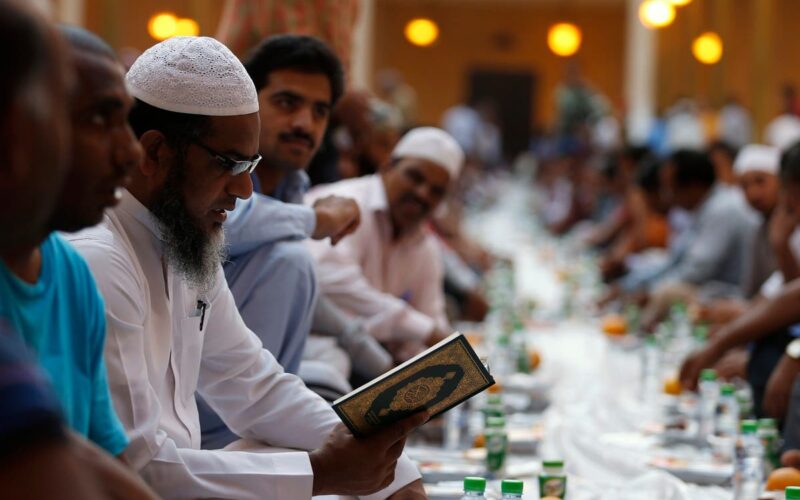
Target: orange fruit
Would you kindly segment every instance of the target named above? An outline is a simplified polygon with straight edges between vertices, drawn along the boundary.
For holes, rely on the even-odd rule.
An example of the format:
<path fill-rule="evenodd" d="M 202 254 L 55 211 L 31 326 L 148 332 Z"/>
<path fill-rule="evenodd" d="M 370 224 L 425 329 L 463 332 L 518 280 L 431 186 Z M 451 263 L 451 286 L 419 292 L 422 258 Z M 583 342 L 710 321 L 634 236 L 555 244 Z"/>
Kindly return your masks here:
<path fill-rule="evenodd" d="M 465 336 L 469 344 L 474 347 L 480 345 L 483 341 L 481 334 L 476 332 L 470 332 L 465 334 Z"/>
<path fill-rule="evenodd" d="M 540 500 L 562 500 L 558 497 L 548 496 L 544 497 L 541 497 Z"/>
<path fill-rule="evenodd" d="M 496 383 L 492 385 L 487 388 L 487 393 L 492 394 L 494 394 L 501 393 L 503 389 L 502 384 L 499 382 L 494 382 Z"/>
<path fill-rule="evenodd" d="M 541 357 L 538 351 L 533 350 L 528 352 L 529 360 L 529 365 L 531 370 L 537 369 L 541 362 Z"/>
<path fill-rule="evenodd" d="M 604 317 L 602 321 L 602 328 L 603 332 L 609 335 L 623 335 L 627 333 L 627 322 L 623 316 L 616 314 L 611 314 Z"/>
<path fill-rule="evenodd" d="M 670 377 L 664 381 L 664 393 L 671 395 L 675 395 L 676 396 L 681 394 L 682 390 L 680 380 L 676 377 Z"/>
<path fill-rule="evenodd" d="M 478 448 L 484 448 L 485 446 L 485 436 L 482 434 L 480 434 L 475 436 L 473 443 L 473 447 Z"/>
<path fill-rule="evenodd" d="M 775 470 L 770 474 L 767 480 L 766 487 L 767 491 L 782 491 L 791 486 L 800 486 L 800 470 L 792 467 L 783 467 Z"/>

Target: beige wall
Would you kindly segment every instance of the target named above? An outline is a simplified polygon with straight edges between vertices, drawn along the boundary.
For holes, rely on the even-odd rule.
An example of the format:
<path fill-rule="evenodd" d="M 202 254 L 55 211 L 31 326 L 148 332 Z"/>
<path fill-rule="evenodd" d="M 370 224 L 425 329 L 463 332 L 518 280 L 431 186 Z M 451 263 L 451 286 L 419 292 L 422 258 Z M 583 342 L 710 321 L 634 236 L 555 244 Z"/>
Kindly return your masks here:
<path fill-rule="evenodd" d="M 181 17 L 190 17 L 198 21 L 202 35 L 214 36 L 220 17 L 223 1 L 217 0 L 85 0 L 86 27 L 100 35 L 116 48 L 129 47 L 143 50 L 156 43 L 147 33 L 147 22 L 155 12 L 170 11 Z"/>
<path fill-rule="evenodd" d="M 585 76 L 618 107 L 622 107 L 625 2 L 617 0 L 375 0 L 374 69 L 396 66 L 419 93 L 420 117 L 424 122 L 437 123 L 443 110 L 464 98 L 464 83 L 468 70 L 474 66 L 531 70 L 539 79 L 537 93 L 534 97 L 533 123 L 549 123 L 553 115 L 553 91 L 561 77 L 564 61 L 550 53 L 545 44 L 547 28 L 554 22 L 567 19 L 580 24 L 584 34 L 584 42 L 578 57 Z M 679 94 L 698 96 L 717 106 L 728 95 L 736 96 L 755 112 L 758 124 L 763 124 L 777 112 L 780 86 L 784 83 L 800 83 L 800 39 L 795 25 L 800 17 L 800 0 L 694 0 L 689 6 L 681 8 L 673 25 L 658 32 L 657 101 L 660 108 L 669 105 Z M 195 18 L 200 24 L 202 34 L 214 35 L 221 11 L 222 0 L 83 0 L 87 27 L 101 35 L 117 48 L 129 46 L 142 50 L 155 43 L 147 34 L 146 23 L 153 13 L 164 10 Z M 693 37 L 708 29 L 719 30 L 726 45 L 722 62 L 712 67 L 702 65 L 691 57 L 690 46 Z M 415 48 L 405 41 L 402 31 L 406 21 L 417 16 L 428 16 L 440 23 L 441 35 L 437 43 L 430 48 Z M 509 48 L 497 47 L 498 34 L 514 42 Z M 66 0 L 49 0 L 57 5 Z"/>
<path fill-rule="evenodd" d="M 692 4 L 680 10 L 676 22 L 659 33 L 658 100 L 660 105 L 668 105 L 679 95 L 693 95 L 704 99 L 714 106 L 720 105 L 727 96 L 735 96 L 754 112 L 759 129 L 779 111 L 780 87 L 786 83 L 800 84 L 800 38 L 797 34 L 796 24 L 800 16 L 800 3 L 796 0 L 695 0 Z M 709 30 L 719 31 L 724 43 L 724 54 L 722 60 L 714 66 L 703 65 L 693 59 L 690 52 L 691 40 L 700 33 Z"/>
<path fill-rule="evenodd" d="M 546 46 L 547 28 L 554 22 L 568 18 L 582 27 L 585 41 L 577 57 L 588 80 L 619 106 L 622 92 L 624 33 L 624 6 L 622 2 L 587 5 L 571 10 L 559 6 L 559 2 L 464 2 L 416 0 L 378 0 L 373 68 L 396 67 L 418 91 L 421 122 L 437 123 L 443 111 L 465 97 L 464 81 L 473 66 L 530 70 L 539 78 L 538 91 L 534 98 L 533 123 L 543 123 L 550 120 L 553 114 L 553 92 L 561 77 L 564 60 L 550 53 Z M 428 16 L 440 25 L 440 39 L 429 48 L 416 48 L 403 38 L 403 29 L 406 22 L 415 16 Z M 495 41 L 499 33 L 508 36 L 515 42 L 507 51 L 498 47 Z"/>

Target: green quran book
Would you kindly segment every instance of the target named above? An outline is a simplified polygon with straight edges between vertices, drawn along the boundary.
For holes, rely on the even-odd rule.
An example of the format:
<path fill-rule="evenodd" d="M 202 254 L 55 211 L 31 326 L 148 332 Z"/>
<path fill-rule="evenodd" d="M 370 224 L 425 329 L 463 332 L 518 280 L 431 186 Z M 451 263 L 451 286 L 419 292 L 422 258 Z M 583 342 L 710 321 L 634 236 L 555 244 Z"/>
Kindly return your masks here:
<path fill-rule="evenodd" d="M 494 379 L 474 351 L 463 334 L 457 332 L 442 341 L 383 375 L 333 402 L 333 408 L 355 436 L 362 436 L 426 408 L 433 417 L 444 412 L 494 384 Z"/>

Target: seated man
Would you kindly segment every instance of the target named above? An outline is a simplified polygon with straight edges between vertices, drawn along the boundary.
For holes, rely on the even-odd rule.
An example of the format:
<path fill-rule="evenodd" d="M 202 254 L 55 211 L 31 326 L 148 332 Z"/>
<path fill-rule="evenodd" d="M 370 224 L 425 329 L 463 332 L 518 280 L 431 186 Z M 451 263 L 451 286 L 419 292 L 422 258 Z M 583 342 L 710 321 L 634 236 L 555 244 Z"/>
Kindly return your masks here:
<path fill-rule="evenodd" d="M 306 199 L 310 201 L 331 194 L 352 196 L 359 204 L 362 214 L 362 223 L 355 233 L 335 247 L 325 242 L 311 242 L 312 253 L 318 264 L 318 275 L 322 292 L 347 313 L 365 318 L 368 331 L 380 341 L 394 344 L 392 350 L 398 360 L 407 359 L 425 347 L 439 341 L 449 329 L 445 314 L 440 247 L 425 225 L 447 193 L 463 162 L 463 152 L 454 139 L 440 129 L 426 127 L 411 130 L 395 147 L 390 165 L 380 174 L 343 181 L 313 190 Z"/>
<path fill-rule="evenodd" d="M 22 303 L 13 303 L 8 296 L 0 301 L 3 314 L 0 320 L 0 492 L 7 498 L 142 499 L 155 498 L 148 488 L 118 461 L 64 426 L 64 416 L 75 430 L 113 448 L 126 443 L 124 434 L 114 435 L 115 416 L 110 411 L 108 393 L 102 361 L 103 330 L 84 331 L 66 327 L 61 338 L 38 314 L 74 319 L 59 309 L 23 311 L 40 296 L 50 294 L 58 300 L 70 300 L 58 283 L 48 282 Z M 51 219 L 69 162 L 68 149 L 70 122 L 67 95 L 72 95 L 73 68 L 66 63 L 68 53 L 55 29 L 24 1 L 0 0 L 0 65 L 7 70 L 0 79 L 0 145 L 7 158 L 0 166 L 0 228 L 0 254 L 5 262 L 24 262 L 31 248 L 64 248 L 64 242 L 39 244 L 51 239 Z M 70 283 L 92 282 L 83 262 L 71 268 L 77 280 L 69 277 L 70 268 L 62 270 Z M 81 99 L 96 97 L 93 89 L 85 88 L 86 80 L 82 77 L 76 90 Z M 15 294 L 31 289 L 23 280 L 11 279 Z M 104 422 L 111 428 L 104 431 L 89 423 L 89 417 Z M 48 344 L 55 339 L 70 350 L 61 353 Z M 42 341 L 33 352 L 25 345 L 32 337 Z M 11 327 L 7 317 L 24 328 L 25 337 Z M 109 141 L 109 133 L 102 132 L 94 137 L 102 144 Z M 121 82 L 121 73 L 107 88 L 115 89 Z M 79 70 L 89 69 L 71 54 Z M 44 259 L 43 267 L 56 265 L 52 259 Z M 84 173 L 87 164 L 73 167 Z M 4 280 L 11 274 L 3 267 Z M 50 358 L 41 357 L 42 352 L 49 352 Z M 38 327 L 47 328 L 39 336 Z M 94 196 L 89 197 L 95 203 L 101 202 Z M 43 309 L 49 301 L 41 299 Z M 70 383 L 74 392 L 67 392 Z M 84 337 L 92 335 L 91 343 Z"/>
<path fill-rule="evenodd" d="M 711 286 L 720 291 L 730 291 L 738 288 L 743 274 L 743 267 L 757 223 L 756 216 L 746 204 L 742 196 L 728 187 L 715 182 L 715 174 L 713 165 L 705 154 L 691 151 L 675 152 L 661 169 L 661 187 L 664 198 L 677 208 L 687 211 L 690 215 L 689 227 L 678 236 L 679 240 L 671 244 L 669 261 L 655 270 L 625 276 L 620 283 L 623 289 L 628 293 L 643 290 L 654 290 L 665 285 Z"/>
<path fill-rule="evenodd" d="M 763 396 L 771 384 L 772 390 L 780 392 L 780 387 L 770 378 L 785 349 L 796 333 L 792 325 L 800 321 L 797 304 L 800 299 L 800 282 L 796 279 L 787 285 L 777 297 L 759 302 L 734 321 L 722 327 L 706 346 L 689 356 L 681 366 L 681 380 L 685 387 L 695 387 L 700 371 L 704 368 L 712 366 L 730 350 L 750 345 L 750 357 L 747 369 L 748 380 L 753 388 L 756 414 L 762 415 L 762 407 L 781 418 L 788 402 L 784 399 L 779 403 Z M 799 213 L 800 207 L 800 143 L 787 151 L 781 159 L 780 175 L 785 203 L 791 213 Z M 786 362 L 778 372 L 786 373 L 794 364 Z M 782 389 L 786 389 L 787 379 L 781 375 L 776 376 L 783 381 Z"/>
<path fill-rule="evenodd" d="M 132 442 L 125 456 L 158 493 L 166 497 L 212 498 L 304 498 L 324 494 L 374 494 L 382 498 L 399 491 L 423 495 L 418 472 L 402 452 L 405 436 L 428 416 L 420 413 L 364 439 L 355 439 L 323 400 L 306 389 L 298 378 L 285 372 L 242 320 L 222 272 L 225 213 L 253 193 L 250 174 L 259 162 L 259 101 L 252 81 L 237 58 L 218 41 L 204 37 L 174 37 L 151 47 L 137 59 L 125 79 L 136 100 L 129 119 L 144 151 L 144 160 L 133 172 L 129 191 L 123 191 L 121 205 L 108 212 L 102 224 L 70 238 L 89 262 L 106 302 L 108 329 L 106 356 L 115 406 Z M 269 446 L 296 450 L 272 453 L 200 449 L 201 433 L 195 397 L 198 392 L 236 434 Z"/>
<path fill-rule="evenodd" d="M 0 265 L 0 314 L 37 354 L 39 361 L 50 376 L 63 405 L 65 419 L 69 426 L 113 455 L 121 454 L 128 442 L 123 428 L 116 416 L 110 398 L 103 355 L 106 330 L 102 300 L 86 263 L 54 230 L 74 231 L 100 222 L 104 208 L 118 202 L 114 192 L 120 188 L 129 169 L 139 161 L 140 151 L 126 119 L 131 100 L 125 89 L 122 68 L 108 46 L 84 32 L 66 31 L 67 37 L 77 76 L 77 86 L 72 97 L 72 164 L 67 173 L 49 228 L 39 239 L 18 245 L 13 251 L 4 253 Z M 46 132 L 59 139 L 59 130 L 55 128 Z M 39 181 L 43 184 L 58 183 L 42 176 Z"/>
<path fill-rule="evenodd" d="M 312 336 L 307 349 L 307 340 L 317 308 L 331 309 L 318 294 L 313 260 L 301 239 L 311 236 L 322 238 L 329 236 L 334 244 L 358 226 L 359 211 L 354 201 L 336 196 L 316 200 L 314 208 L 301 205 L 309 181 L 304 170 L 317 150 L 328 122 L 329 111 L 342 93 L 344 79 L 340 61 L 325 44 L 311 36 L 283 35 L 267 39 L 251 52 L 244 64 L 259 93 L 261 127 L 258 150 L 263 159 L 252 176 L 255 193 L 250 199 L 239 202 L 224 226 L 231 257 L 223 266 L 227 282 L 243 320 L 288 373 L 299 373 L 308 386 L 323 395 L 322 387 L 336 389 L 336 398 L 351 390 L 347 380 L 349 370 L 337 370 L 330 362 L 309 360 L 311 350 L 338 354 L 338 362 L 349 367 L 347 356 L 337 349 L 335 341 L 323 342 Z M 237 438 L 201 399 L 199 406 L 204 448 L 222 448 Z M 341 343 L 353 348 L 355 335 L 344 335 L 348 330 L 346 325 L 334 329 Z M 371 373 L 372 377 L 379 375 L 391 366 L 385 366 L 382 371 Z"/>

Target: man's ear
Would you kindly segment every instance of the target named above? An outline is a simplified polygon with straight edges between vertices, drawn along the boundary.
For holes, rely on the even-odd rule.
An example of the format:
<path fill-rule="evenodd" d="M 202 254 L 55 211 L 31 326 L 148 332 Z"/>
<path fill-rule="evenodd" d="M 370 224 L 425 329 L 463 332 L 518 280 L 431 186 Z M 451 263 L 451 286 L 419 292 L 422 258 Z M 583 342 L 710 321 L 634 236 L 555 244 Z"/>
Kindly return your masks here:
<path fill-rule="evenodd" d="M 175 154 L 172 148 L 167 144 L 166 139 L 163 133 L 157 130 L 147 130 L 139 139 L 144 155 L 139 168 L 144 176 L 151 177 L 161 175 L 168 169 Z"/>

